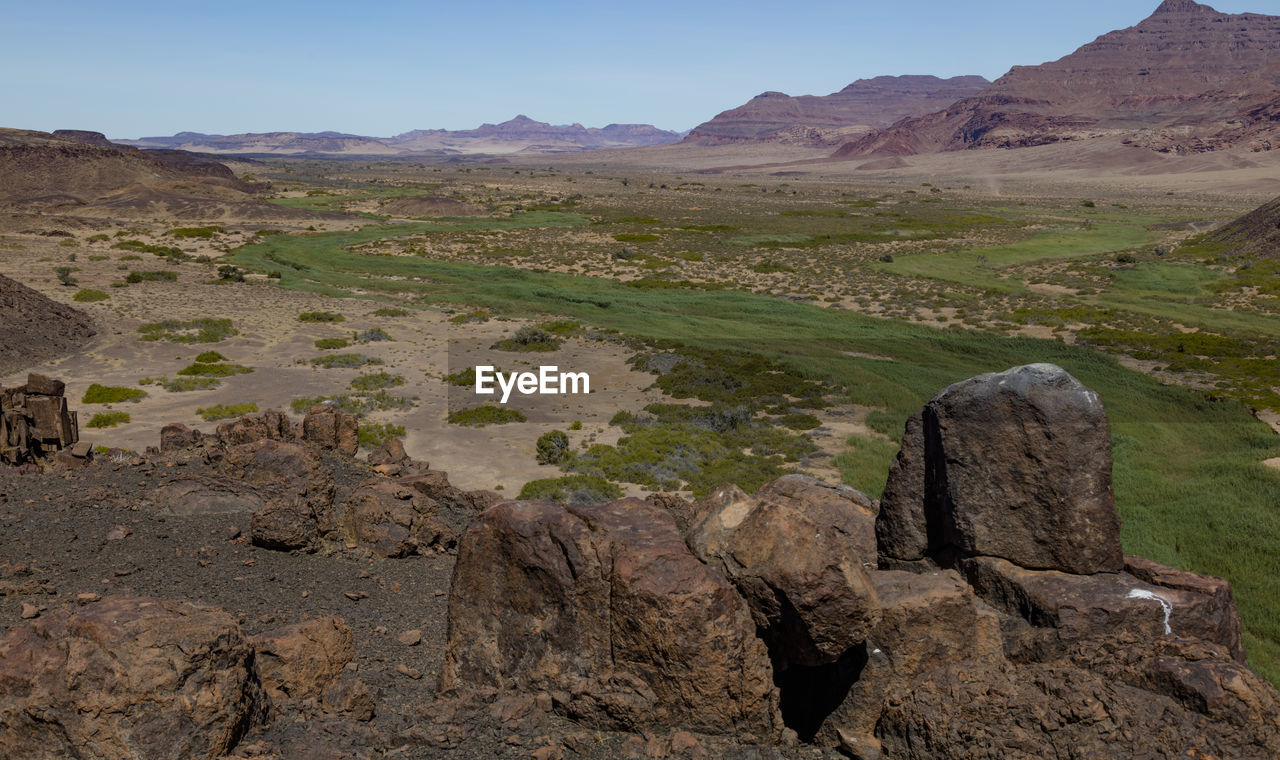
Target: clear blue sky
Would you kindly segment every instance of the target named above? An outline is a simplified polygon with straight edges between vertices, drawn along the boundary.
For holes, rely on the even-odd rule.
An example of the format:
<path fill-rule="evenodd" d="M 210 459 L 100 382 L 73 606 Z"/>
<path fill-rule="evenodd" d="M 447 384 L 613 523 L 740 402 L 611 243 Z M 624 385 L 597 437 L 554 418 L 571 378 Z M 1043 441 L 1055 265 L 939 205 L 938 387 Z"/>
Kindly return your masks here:
<path fill-rule="evenodd" d="M 68 1 L 39 3 L 5 0 L 0 6 L 0 126 L 40 129 L 73 128 L 99 130 L 116 139 L 187 131 L 214 133 L 332 130 L 384 137 L 417 128 L 465 129 L 521 114 L 552 123 L 652 123 L 667 129 L 687 129 L 768 89 L 795 94 L 827 94 L 858 78 L 887 74 L 983 75 L 993 80 L 1012 66 L 1054 60 L 1110 30 L 1135 24 L 1153 11 L 1159 0 L 1095 0 L 967 3 L 948 1 L 819 2 L 656 0 L 632 3 L 538 1 L 361 2 L 234 0 L 213 3 Z M 1280 14 L 1280 0 L 1210 1 L 1220 11 Z"/>

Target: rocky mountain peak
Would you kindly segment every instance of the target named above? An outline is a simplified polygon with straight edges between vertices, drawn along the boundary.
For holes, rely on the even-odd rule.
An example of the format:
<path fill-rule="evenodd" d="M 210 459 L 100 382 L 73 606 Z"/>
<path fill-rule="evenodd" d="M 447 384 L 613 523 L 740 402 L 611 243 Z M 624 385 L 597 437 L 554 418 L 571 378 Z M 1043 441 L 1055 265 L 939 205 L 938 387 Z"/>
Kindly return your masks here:
<path fill-rule="evenodd" d="M 1193 0 L 1165 0 L 1156 9 L 1152 15 L 1178 14 L 1191 13 L 1217 13 L 1217 11 L 1209 6 L 1198 3 Z"/>

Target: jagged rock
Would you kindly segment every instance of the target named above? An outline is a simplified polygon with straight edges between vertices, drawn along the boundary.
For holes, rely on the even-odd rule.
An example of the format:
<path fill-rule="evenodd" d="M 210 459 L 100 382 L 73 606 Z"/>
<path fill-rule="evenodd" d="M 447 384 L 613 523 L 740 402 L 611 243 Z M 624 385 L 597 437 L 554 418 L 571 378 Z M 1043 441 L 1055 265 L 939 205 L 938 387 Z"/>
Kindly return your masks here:
<path fill-rule="evenodd" d="M 476 514 L 506 500 L 500 493 L 487 490 L 463 491 L 449 483 L 447 473 L 442 471 L 429 471 L 400 478 L 401 483 L 410 487 L 440 504 L 443 510 L 452 512 Z"/>
<path fill-rule="evenodd" d="M 920 434 L 909 428 L 903 447 L 924 448 L 920 460 L 906 452 L 895 462 L 881 507 L 881 552 L 891 559 L 916 560 L 923 535 L 930 555 L 997 556 L 1031 569 L 1055 569 L 1079 574 L 1120 570 L 1123 565 L 1111 478 L 1110 432 L 1100 397 L 1056 365 L 1034 364 L 972 378 L 944 389 L 922 409 Z M 921 489 L 918 479 L 923 471 L 925 481 Z"/>
<path fill-rule="evenodd" d="M 301 428 L 301 437 L 305 442 L 351 456 L 355 455 L 358 449 L 358 421 L 355 415 L 340 410 L 333 403 L 322 403 L 311 408 L 305 415 Z"/>
<path fill-rule="evenodd" d="M 1209 641 L 1221 645 L 1234 656 L 1242 656 L 1240 621 L 1230 598 L 1229 585 L 1225 590 L 1213 579 L 1203 578 L 1205 592 L 1186 582 L 1182 588 L 1149 584 L 1128 573 L 1099 573 L 1087 576 L 1051 571 L 1026 570 L 996 557 L 980 557 L 963 560 L 961 566 L 976 592 L 990 604 L 1012 616 L 1022 617 L 1034 627 L 1027 645 L 1053 646 L 1091 636 L 1129 632 L 1154 640 L 1170 636 Z"/>
<path fill-rule="evenodd" d="M 333 682 L 324 692 L 322 706 L 325 712 L 346 716 L 355 721 L 366 722 L 372 720 L 376 709 L 376 702 L 370 687 L 358 678 L 341 678 Z"/>
<path fill-rule="evenodd" d="M 557 709 L 592 726 L 632 730 L 644 727 L 682 728 L 714 734 L 735 733 L 746 741 L 778 737 L 781 727 L 767 651 L 755 635 L 748 607 L 727 582 L 692 556 L 665 510 L 634 498 L 599 505 L 566 507 L 544 502 L 509 502 L 496 505 L 478 516 L 462 539 L 449 600 L 448 640 L 438 691 L 493 688 L 527 693 L 550 692 Z"/>
<path fill-rule="evenodd" d="M 369 453 L 366 461 L 370 466 L 389 465 L 402 465 L 411 460 L 404 448 L 403 440 L 393 437 L 383 442 Z"/>
<path fill-rule="evenodd" d="M 236 446 L 264 440 L 289 441 L 296 440 L 300 436 L 294 425 L 284 413 L 276 410 L 269 410 L 260 415 L 254 416 L 245 416 L 219 424 L 216 430 L 217 434 L 227 446 Z"/>
<path fill-rule="evenodd" d="M 323 534 L 319 525 L 322 518 L 306 500 L 276 497 L 270 499 L 251 516 L 251 540 L 255 546 L 283 551 L 313 551 L 318 549 Z"/>
<path fill-rule="evenodd" d="M 164 426 L 161 430 L 160 452 L 169 452 L 181 450 L 198 444 L 204 436 L 198 429 L 192 429 L 180 423 L 172 423 Z"/>
<path fill-rule="evenodd" d="M 433 500 L 401 482 L 384 478 L 370 478 L 360 484 L 343 506 L 342 529 L 348 541 L 353 541 L 369 548 L 375 555 L 383 557 L 401 557 L 418 553 L 424 547 L 452 548 L 457 542 L 457 534 L 451 526 L 439 518 L 439 505 Z"/>
<path fill-rule="evenodd" d="M 689 530 L 697 520 L 698 514 L 698 506 L 675 494 L 663 492 L 649 493 L 644 499 L 648 502 L 664 509 L 671 515 L 682 535 L 687 535 Z M 736 486 L 723 486 L 720 488 L 736 488 Z M 709 499 L 714 498 L 714 493 Z"/>
<path fill-rule="evenodd" d="M 812 666 L 833 663 L 851 647 L 861 642 L 880 619 L 879 603 L 863 565 L 865 550 L 874 561 L 873 515 L 845 492 L 820 485 L 812 479 L 791 475 L 761 488 L 756 497 L 748 497 L 737 489 L 719 488 L 716 495 L 719 504 L 690 529 L 687 541 L 696 556 L 725 573 L 749 603 L 755 624 L 770 647 L 775 667 L 782 670 L 792 665 Z"/>
<path fill-rule="evenodd" d="M 881 620 L 869 634 L 854 671 L 848 674 L 837 693 L 839 702 L 815 733 L 819 745 L 840 746 L 844 735 L 872 734 L 887 699 L 907 691 L 920 675 L 940 666 L 966 661 L 976 664 L 997 662 L 1003 659 L 998 615 L 979 601 L 961 577 L 954 570 L 928 574 L 898 571 L 876 571 L 869 573 L 881 606 Z"/>
<path fill-rule="evenodd" d="M 931 548 L 942 547 L 942 537 L 936 537 L 931 541 L 927 533 L 929 526 L 941 529 L 941 521 L 937 515 L 931 519 L 925 515 L 925 504 L 937 502 L 926 497 L 926 487 L 932 480 L 926 470 L 923 410 L 908 418 L 899 450 L 890 467 L 890 471 L 881 499 L 875 527 L 878 550 L 881 565 L 894 560 L 913 562 L 924 559 Z"/>
<path fill-rule="evenodd" d="M 1199 601 L 1200 614 L 1192 617 L 1179 616 L 1179 635 L 1212 641 L 1225 646 L 1237 662 L 1246 663 L 1241 621 L 1234 602 L 1231 584 L 1224 579 L 1203 575 L 1164 566 L 1146 558 L 1125 555 L 1125 572 L 1153 586 L 1196 593 L 1208 598 Z"/>
<path fill-rule="evenodd" d="M 99 760 L 134 757 L 181 760 L 222 757 L 250 726 L 264 717 L 265 699 L 254 672 L 253 647 L 228 613 L 185 603 L 144 598 L 110 597 L 74 611 L 51 611 L 15 630 L 0 643 L 0 756 L 38 760 L 71 757 Z"/>
<path fill-rule="evenodd" d="M 1263 758 L 1280 756 L 1280 712 L 1275 688 L 1231 659 L 1222 648 L 1176 639 L 1156 640 L 1124 634 L 1119 638 L 1099 637 L 1080 642 L 1068 658 L 1018 664 L 1007 662 L 976 667 L 969 660 L 935 669 L 889 700 L 875 731 L 889 757 L 910 760 L 1004 760 L 1008 758 L 1213 757 Z"/>
<path fill-rule="evenodd" d="M 310 620 L 253 636 L 252 642 L 257 654 L 257 662 L 261 681 L 274 707 L 288 701 L 315 700 L 318 704 L 338 680 L 354 654 L 352 632 L 342 617 L 329 617 Z"/>

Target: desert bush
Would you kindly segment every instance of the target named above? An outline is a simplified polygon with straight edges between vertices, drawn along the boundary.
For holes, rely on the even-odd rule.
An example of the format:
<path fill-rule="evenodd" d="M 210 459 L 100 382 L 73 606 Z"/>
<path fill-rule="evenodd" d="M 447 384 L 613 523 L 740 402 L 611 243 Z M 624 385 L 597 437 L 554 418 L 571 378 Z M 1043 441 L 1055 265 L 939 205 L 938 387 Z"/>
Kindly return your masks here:
<path fill-rule="evenodd" d="M 215 234 L 224 233 L 225 229 L 220 226 L 212 225 L 214 226 L 193 227 L 179 228 L 171 229 L 168 234 L 173 237 L 180 238 L 197 238 L 208 239 L 214 237 Z"/>
<path fill-rule="evenodd" d="M 77 280 L 72 275 L 76 268 L 68 266 L 60 266 L 53 269 L 59 282 L 65 286 L 73 286 L 77 284 Z"/>
<path fill-rule="evenodd" d="M 373 316 L 390 317 L 400 317 L 409 315 L 409 311 L 404 309 L 384 307 L 376 310 L 371 313 Z"/>
<path fill-rule="evenodd" d="M 352 340 L 357 343 L 364 343 L 385 341 L 392 340 L 390 335 L 380 328 L 375 327 L 368 330 L 353 333 Z"/>
<path fill-rule="evenodd" d="M 210 422 L 225 419 L 241 417 L 258 411 L 258 406 L 253 403 L 243 403 L 239 404 L 217 404 L 212 406 L 197 409 L 197 414 L 206 421 Z"/>
<path fill-rule="evenodd" d="M 622 498 L 624 494 L 619 486 L 599 476 L 576 474 L 555 478 L 541 479 L 530 481 L 523 486 L 517 497 L 522 500 L 548 500 L 564 503 L 579 505 L 595 504 Z"/>
<path fill-rule="evenodd" d="M 73 300 L 77 302 L 96 302 L 106 300 L 109 298 L 108 294 L 102 291 L 93 289 L 82 289 L 73 296 Z"/>
<path fill-rule="evenodd" d="M 173 392 L 185 392 L 201 390 L 209 390 L 218 387 L 221 383 L 219 379 L 211 377 L 183 377 L 170 380 L 163 380 L 160 384 L 166 391 Z"/>
<path fill-rule="evenodd" d="M 548 464 L 552 465 L 559 464 L 567 459 L 570 454 L 568 436 L 560 430 L 554 430 L 544 434 L 537 439 L 536 446 L 536 459 L 539 464 Z"/>
<path fill-rule="evenodd" d="M 504 424 L 514 422 L 525 422 L 528 418 L 518 410 L 491 405 L 483 405 L 478 407 L 463 409 L 450 414 L 447 421 L 450 423 L 465 426 L 480 427 L 491 424 Z"/>
<path fill-rule="evenodd" d="M 541 328 L 528 325 L 520 328 L 512 337 L 501 340 L 492 345 L 493 349 L 516 352 L 542 352 L 558 350 L 561 346 L 561 340 Z"/>
<path fill-rule="evenodd" d="M 475 322 L 483 323 L 488 321 L 490 317 L 488 312 L 483 310 L 475 310 L 454 315 L 449 320 L 450 323 L 457 324 L 463 324 Z"/>
<path fill-rule="evenodd" d="M 242 365 L 227 363 L 204 363 L 198 361 L 176 372 L 178 375 L 222 378 L 242 374 L 252 373 L 253 369 Z"/>
<path fill-rule="evenodd" d="M 355 378 L 349 383 L 352 388 L 358 390 L 375 390 L 389 388 L 403 385 L 405 381 L 404 377 L 383 371 L 380 372 L 362 375 Z"/>
<path fill-rule="evenodd" d="M 297 318 L 300 322 L 319 323 L 336 323 L 345 321 L 345 317 L 340 314 L 324 311 L 310 311 L 300 313 Z"/>
<path fill-rule="evenodd" d="M 147 281 L 161 281 L 170 282 L 177 281 L 178 277 L 177 272 L 166 270 L 157 270 L 153 271 L 132 271 L 125 279 L 126 283 L 135 284 Z"/>
<path fill-rule="evenodd" d="M 372 449 L 393 438 L 405 436 L 406 431 L 404 426 L 387 423 L 379 424 L 362 424 L 358 428 L 358 435 L 359 445 L 363 448 Z"/>
<path fill-rule="evenodd" d="M 245 282 L 245 273 L 240 269 L 232 265 L 220 265 L 217 270 L 220 281 L 240 282 Z"/>
<path fill-rule="evenodd" d="M 213 350 L 203 352 L 197 355 L 194 362 L 203 363 L 212 363 L 223 362 L 227 360 L 227 358 L 218 352 Z"/>
<path fill-rule="evenodd" d="M 319 349 L 326 350 L 339 349 L 344 348 L 350 345 L 349 341 L 344 338 L 322 338 L 314 340 L 314 345 Z"/>
<path fill-rule="evenodd" d="M 136 402 L 147 396 L 146 391 L 140 389 L 115 386 L 105 386 L 98 384 L 92 384 L 86 391 L 82 399 L 82 403 L 102 404 L 124 402 Z"/>
<path fill-rule="evenodd" d="M 115 427 L 120 424 L 125 424 L 130 422 L 130 416 L 127 412 L 111 411 L 113 412 L 97 413 L 87 422 L 87 427 L 92 428 L 108 428 Z"/>

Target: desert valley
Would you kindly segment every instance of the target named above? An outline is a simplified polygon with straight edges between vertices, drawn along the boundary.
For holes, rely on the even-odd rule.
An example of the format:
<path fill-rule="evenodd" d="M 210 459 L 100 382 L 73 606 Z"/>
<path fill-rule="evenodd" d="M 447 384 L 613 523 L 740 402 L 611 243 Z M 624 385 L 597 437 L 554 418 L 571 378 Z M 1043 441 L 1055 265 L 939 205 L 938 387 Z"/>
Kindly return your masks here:
<path fill-rule="evenodd" d="M 679 133 L 645 124 L 555 125 L 524 116 L 471 129 L 411 129 L 387 138 L 333 131 L 108 137 L 87 123 L 38 132 L 14 112 L 0 131 L 0 758 L 885 758 L 1280 758 L 1280 263 L 1280 15 L 1222 13 L 1192 0 L 1165 0 L 1146 18 L 1046 63 L 1017 65 L 1001 76 L 874 75 L 822 96 L 767 91 Z M 477 394 L 486 372 L 536 374 L 552 367 L 590 381 L 555 393 Z"/>

